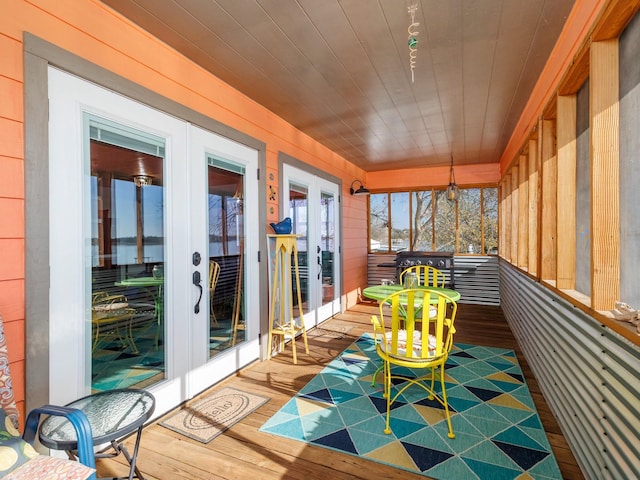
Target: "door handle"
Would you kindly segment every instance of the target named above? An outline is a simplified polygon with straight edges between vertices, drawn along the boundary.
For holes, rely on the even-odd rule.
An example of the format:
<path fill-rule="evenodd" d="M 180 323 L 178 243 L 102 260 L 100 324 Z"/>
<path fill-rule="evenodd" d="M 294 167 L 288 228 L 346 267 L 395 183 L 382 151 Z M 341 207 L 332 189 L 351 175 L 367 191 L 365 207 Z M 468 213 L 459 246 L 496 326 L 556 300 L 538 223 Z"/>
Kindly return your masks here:
<path fill-rule="evenodd" d="M 194 306 L 194 314 L 198 314 L 200 310 L 200 302 L 202 298 L 203 292 L 203 288 L 201 284 L 201 275 L 199 271 L 194 271 L 192 281 L 195 286 L 199 288 L 199 296 L 197 301 L 195 305 Z"/>

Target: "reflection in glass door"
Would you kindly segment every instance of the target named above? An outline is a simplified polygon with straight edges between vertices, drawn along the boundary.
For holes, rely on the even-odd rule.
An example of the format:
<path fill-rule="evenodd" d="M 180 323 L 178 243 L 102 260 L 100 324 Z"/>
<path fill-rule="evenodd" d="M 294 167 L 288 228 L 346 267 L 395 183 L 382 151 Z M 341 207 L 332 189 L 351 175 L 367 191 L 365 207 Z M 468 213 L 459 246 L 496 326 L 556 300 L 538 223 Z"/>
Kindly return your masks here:
<path fill-rule="evenodd" d="M 320 203 L 319 207 L 320 213 L 320 247 L 318 252 L 320 257 L 322 288 L 321 304 L 323 309 L 329 310 L 329 316 L 335 313 L 332 307 L 336 294 L 336 263 L 334 260 L 336 256 L 336 218 L 335 218 L 337 207 L 336 196 L 332 193 L 322 191 L 320 197 Z"/>
<path fill-rule="evenodd" d="M 309 280 L 310 278 L 308 242 L 308 192 L 305 186 L 291 182 L 289 185 L 289 214 L 292 221 L 292 233 L 297 235 L 298 265 L 299 269 L 300 290 L 302 303 L 302 311 L 305 316 L 309 313 Z M 293 286 L 294 291 L 292 296 L 294 304 L 294 312 L 299 312 L 298 307 L 298 296 L 296 290 L 296 282 L 294 278 L 291 283 Z"/>
<path fill-rule="evenodd" d="M 91 391 L 97 391 L 133 387 L 142 388 L 165 378 L 164 322 L 164 236 L 163 175 L 164 139 L 113 123 L 89 114 L 85 114 L 85 132 L 89 132 L 91 203 L 91 333 Z"/>
<path fill-rule="evenodd" d="M 209 349 L 209 357 L 213 357 L 227 349 L 245 341 L 244 277 L 245 233 L 243 216 L 244 186 L 244 167 L 208 155 L 207 162 L 208 196 L 207 201 L 209 232 Z"/>

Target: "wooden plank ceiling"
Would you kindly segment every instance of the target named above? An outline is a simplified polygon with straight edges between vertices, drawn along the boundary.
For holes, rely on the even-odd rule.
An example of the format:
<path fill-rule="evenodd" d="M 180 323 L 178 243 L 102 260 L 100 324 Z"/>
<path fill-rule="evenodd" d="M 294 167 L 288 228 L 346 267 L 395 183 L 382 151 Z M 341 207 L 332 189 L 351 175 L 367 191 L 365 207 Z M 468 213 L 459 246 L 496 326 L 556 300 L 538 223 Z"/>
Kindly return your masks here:
<path fill-rule="evenodd" d="M 498 162 L 520 115 L 573 6 L 573 0 L 157 0 L 101 0 L 108 5 L 212 73 L 366 171 L 425 166 L 448 165 L 451 153 L 456 165 Z M 414 17 L 417 45 L 413 82 L 409 59 L 408 30 L 412 20 L 408 7 L 418 6 Z"/>

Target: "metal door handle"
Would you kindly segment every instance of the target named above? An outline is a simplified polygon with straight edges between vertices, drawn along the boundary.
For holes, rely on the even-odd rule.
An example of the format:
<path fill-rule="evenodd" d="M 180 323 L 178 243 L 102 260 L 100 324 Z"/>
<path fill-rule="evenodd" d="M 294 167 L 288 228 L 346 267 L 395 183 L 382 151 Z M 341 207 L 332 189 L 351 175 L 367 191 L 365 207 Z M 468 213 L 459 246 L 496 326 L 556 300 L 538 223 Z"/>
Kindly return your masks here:
<path fill-rule="evenodd" d="M 194 271 L 193 274 L 193 278 L 192 280 L 194 285 L 199 288 L 199 296 L 197 301 L 194 307 L 194 314 L 198 314 L 200 310 L 200 302 L 202 298 L 203 292 L 203 288 L 201 284 L 201 276 L 199 271 Z"/>

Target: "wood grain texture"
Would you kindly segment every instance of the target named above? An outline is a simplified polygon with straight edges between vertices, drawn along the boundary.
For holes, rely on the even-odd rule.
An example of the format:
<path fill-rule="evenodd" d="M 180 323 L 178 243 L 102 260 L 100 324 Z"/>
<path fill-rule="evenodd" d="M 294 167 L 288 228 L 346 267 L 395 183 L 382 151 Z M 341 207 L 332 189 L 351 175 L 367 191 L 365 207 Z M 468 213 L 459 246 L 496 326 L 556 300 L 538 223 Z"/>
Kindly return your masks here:
<path fill-rule="evenodd" d="M 518 213 L 518 265 L 525 270 L 528 268 L 529 230 L 529 222 L 528 217 L 529 209 L 528 200 L 529 196 L 528 175 L 528 167 L 526 155 L 520 155 L 520 159 L 518 165 L 519 176 L 518 195 L 519 200 Z"/>
<path fill-rule="evenodd" d="M 576 205 L 576 157 L 577 153 L 576 134 L 576 118 L 577 98 L 576 95 L 558 96 L 557 121 L 557 214 L 557 288 L 575 290 L 575 269 L 576 255 L 575 251 L 576 239 L 576 210 L 570 206 Z"/>
<path fill-rule="evenodd" d="M 323 324 L 324 328 L 353 327 L 342 339 L 309 336 L 310 355 L 299 354 L 298 365 L 291 364 L 291 348 L 269 361 L 254 364 L 211 389 L 227 386 L 270 397 L 270 401 L 206 445 L 154 424 L 146 427 L 143 433 L 138 465 L 148 480 L 170 480 L 193 479 L 226 480 L 246 478 L 312 480 L 383 479 L 424 480 L 424 477 L 360 458 L 260 432 L 259 428 L 328 363 L 363 333 L 371 331 L 370 316 L 378 311 L 376 303 L 362 303 Z M 459 304 L 455 342 L 506 348 L 515 350 L 528 386 L 562 473 L 564 479 L 579 480 L 584 478 L 506 322 L 500 307 Z M 98 476 L 124 474 L 125 467 L 121 458 L 98 460 Z M 133 438 L 126 441 L 128 448 L 133 449 Z"/>
<path fill-rule="evenodd" d="M 529 223 L 528 232 L 529 237 L 528 260 L 529 267 L 528 271 L 532 276 L 537 276 L 539 271 L 540 245 L 540 203 L 541 187 L 540 178 L 541 164 L 537 139 L 532 137 L 529 141 L 528 165 L 529 177 L 528 200 L 529 208 L 528 219 Z"/>
<path fill-rule="evenodd" d="M 519 222 L 518 218 L 519 212 L 520 194 L 518 182 L 519 176 L 519 165 L 514 165 L 511 169 L 511 233 L 511 250 L 510 254 L 512 263 L 518 264 L 518 245 L 520 241 L 520 237 Z"/>
<path fill-rule="evenodd" d="M 599 310 L 609 310 L 620 297 L 620 243 L 619 220 L 619 56 L 618 39 L 599 42 L 594 42 L 591 47 L 590 109 L 591 161 L 591 208 L 591 246 L 592 266 L 591 275 L 592 308 Z"/>
<path fill-rule="evenodd" d="M 556 281 L 556 260 L 557 250 L 556 246 L 557 236 L 557 168 L 555 120 L 541 120 L 541 134 L 539 138 L 542 167 L 541 237 L 541 266 L 540 275 L 543 279 Z"/>

